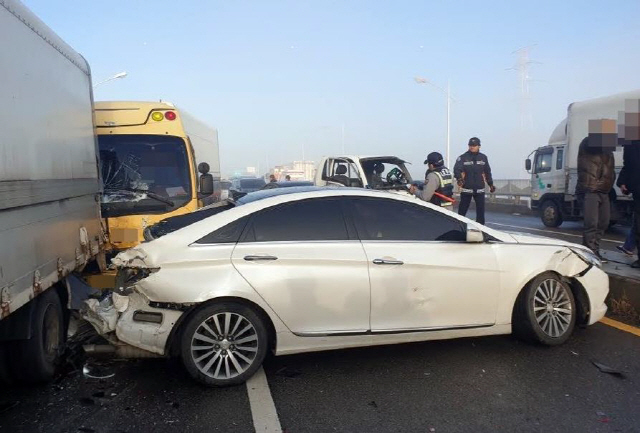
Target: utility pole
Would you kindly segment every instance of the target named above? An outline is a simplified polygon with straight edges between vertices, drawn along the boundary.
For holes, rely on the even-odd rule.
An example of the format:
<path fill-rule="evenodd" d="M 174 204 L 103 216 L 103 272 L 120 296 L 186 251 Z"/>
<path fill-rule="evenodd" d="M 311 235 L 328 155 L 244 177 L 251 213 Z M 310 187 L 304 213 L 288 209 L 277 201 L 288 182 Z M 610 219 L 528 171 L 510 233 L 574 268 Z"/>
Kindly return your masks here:
<path fill-rule="evenodd" d="M 447 86 L 446 90 L 430 81 L 429 79 L 420 77 L 415 77 L 414 80 L 419 84 L 427 85 L 431 85 L 445 94 L 447 99 L 447 122 L 446 145 L 446 166 L 450 169 L 450 108 L 452 99 L 450 91 L 450 80 L 447 81 Z"/>

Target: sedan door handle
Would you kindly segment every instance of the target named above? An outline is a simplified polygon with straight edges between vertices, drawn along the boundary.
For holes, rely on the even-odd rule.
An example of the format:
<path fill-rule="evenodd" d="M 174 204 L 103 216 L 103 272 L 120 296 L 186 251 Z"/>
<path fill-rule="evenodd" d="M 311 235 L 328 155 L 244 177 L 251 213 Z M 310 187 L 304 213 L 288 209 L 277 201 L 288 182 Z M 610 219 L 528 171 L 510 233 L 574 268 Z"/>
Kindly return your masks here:
<path fill-rule="evenodd" d="M 374 264 L 379 265 L 402 265 L 405 263 L 402 261 L 396 260 L 378 259 L 374 259 L 373 262 Z"/>
<path fill-rule="evenodd" d="M 245 262 L 246 261 L 273 261 L 278 259 L 277 257 L 268 255 L 248 255 L 244 257 Z"/>

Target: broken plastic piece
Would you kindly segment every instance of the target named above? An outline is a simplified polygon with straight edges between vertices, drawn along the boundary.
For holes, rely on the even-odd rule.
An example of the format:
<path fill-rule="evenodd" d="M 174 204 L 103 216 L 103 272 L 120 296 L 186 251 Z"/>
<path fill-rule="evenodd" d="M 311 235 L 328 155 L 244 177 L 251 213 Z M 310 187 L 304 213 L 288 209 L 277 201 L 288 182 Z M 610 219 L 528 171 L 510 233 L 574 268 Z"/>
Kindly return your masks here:
<path fill-rule="evenodd" d="M 625 378 L 625 376 L 623 372 L 593 360 L 591 360 L 592 364 L 596 366 L 601 372 L 613 375 L 620 378 Z"/>

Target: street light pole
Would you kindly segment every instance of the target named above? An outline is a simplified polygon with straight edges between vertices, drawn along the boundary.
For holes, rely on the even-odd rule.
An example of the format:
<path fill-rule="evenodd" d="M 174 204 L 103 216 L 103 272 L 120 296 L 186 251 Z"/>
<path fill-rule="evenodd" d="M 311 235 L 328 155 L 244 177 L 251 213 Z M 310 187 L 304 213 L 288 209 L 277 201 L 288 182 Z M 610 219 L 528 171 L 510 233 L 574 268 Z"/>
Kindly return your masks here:
<path fill-rule="evenodd" d="M 449 169 L 451 168 L 450 163 L 450 107 L 451 103 L 450 90 L 450 79 L 447 82 L 447 137 L 446 158 L 447 168 Z"/>
<path fill-rule="evenodd" d="M 433 83 L 429 80 L 425 78 L 419 77 L 415 77 L 416 83 L 421 84 L 429 84 L 431 85 L 445 94 L 447 99 L 447 123 L 446 146 L 446 164 L 447 168 L 450 168 L 450 112 L 451 100 L 452 100 L 450 92 L 450 80 L 447 81 L 447 88 L 446 90 L 439 86 Z"/>
<path fill-rule="evenodd" d="M 127 76 L 127 72 L 123 71 L 109 78 L 97 83 L 93 85 L 93 88 L 97 88 L 96 87 L 110 81 L 117 79 L 125 78 Z"/>

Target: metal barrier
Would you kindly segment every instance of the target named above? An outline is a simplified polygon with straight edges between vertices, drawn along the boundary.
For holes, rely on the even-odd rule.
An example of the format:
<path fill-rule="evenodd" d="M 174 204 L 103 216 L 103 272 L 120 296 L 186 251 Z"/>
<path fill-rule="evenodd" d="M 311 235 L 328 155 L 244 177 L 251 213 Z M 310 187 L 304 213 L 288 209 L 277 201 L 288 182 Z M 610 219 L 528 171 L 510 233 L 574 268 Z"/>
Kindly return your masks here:
<path fill-rule="evenodd" d="M 526 202 L 530 201 L 531 191 L 532 191 L 531 184 L 529 179 L 494 179 L 494 185 L 496 189 L 495 193 L 492 194 L 488 193 L 488 187 L 487 190 L 487 200 L 492 203 L 499 203 L 519 205 L 526 205 Z M 459 195 L 459 189 L 456 190 L 456 195 Z"/>

